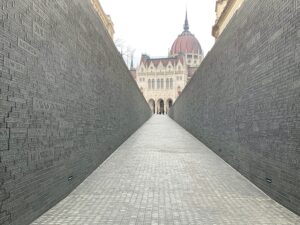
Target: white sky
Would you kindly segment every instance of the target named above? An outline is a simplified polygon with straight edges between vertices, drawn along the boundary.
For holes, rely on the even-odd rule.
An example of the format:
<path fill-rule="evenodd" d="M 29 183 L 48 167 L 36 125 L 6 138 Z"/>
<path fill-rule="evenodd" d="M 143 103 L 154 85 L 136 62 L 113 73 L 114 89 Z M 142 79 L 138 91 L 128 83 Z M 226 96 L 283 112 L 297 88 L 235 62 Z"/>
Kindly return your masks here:
<path fill-rule="evenodd" d="M 145 53 L 153 57 L 167 57 L 168 51 L 179 34 L 183 31 L 183 27 L 185 16 L 186 7 L 187 7 L 190 30 L 196 37 L 199 41 L 205 54 L 210 50 L 214 43 L 214 39 L 211 34 L 212 27 L 215 20 L 215 6 L 216 0 L 130 0 L 99 0 L 105 12 L 111 16 L 114 23 L 115 32 L 115 40 L 122 40 L 122 44 L 125 48 L 124 53 L 128 47 L 135 51 L 134 56 L 135 67 L 140 58 L 141 54 Z"/>

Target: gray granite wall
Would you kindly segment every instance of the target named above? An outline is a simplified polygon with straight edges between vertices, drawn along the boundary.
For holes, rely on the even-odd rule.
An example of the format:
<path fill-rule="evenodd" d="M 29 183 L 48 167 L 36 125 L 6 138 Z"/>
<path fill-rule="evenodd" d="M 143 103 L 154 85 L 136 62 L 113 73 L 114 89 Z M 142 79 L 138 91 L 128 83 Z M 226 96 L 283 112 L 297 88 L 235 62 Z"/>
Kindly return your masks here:
<path fill-rule="evenodd" d="M 296 213 L 300 214 L 300 4 L 299 0 L 269 0 L 265 1 L 257 0 L 246 0 L 244 4 L 236 14 L 213 48 L 207 55 L 198 71 L 176 102 L 170 113 L 171 117 L 209 147 L 227 162 L 273 198 Z"/>
<path fill-rule="evenodd" d="M 151 113 L 148 106 L 110 38 L 88 0 L 0 0 L 0 224 L 26 225 L 63 198 L 81 182 L 125 140 L 150 117 Z"/>

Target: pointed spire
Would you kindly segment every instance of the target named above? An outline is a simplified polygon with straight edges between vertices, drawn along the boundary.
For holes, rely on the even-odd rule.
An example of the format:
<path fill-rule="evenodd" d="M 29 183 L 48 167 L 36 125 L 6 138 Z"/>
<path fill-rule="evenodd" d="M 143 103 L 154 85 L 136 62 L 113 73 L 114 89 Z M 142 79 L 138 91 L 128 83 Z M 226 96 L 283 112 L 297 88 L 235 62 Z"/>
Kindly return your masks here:
<path fill-rule="evenodd" d="M 186 9 L 186 14 L 184 27 L 184 31 L 189 31 L 189 25 L 188 20 L 187 11 Z"/>

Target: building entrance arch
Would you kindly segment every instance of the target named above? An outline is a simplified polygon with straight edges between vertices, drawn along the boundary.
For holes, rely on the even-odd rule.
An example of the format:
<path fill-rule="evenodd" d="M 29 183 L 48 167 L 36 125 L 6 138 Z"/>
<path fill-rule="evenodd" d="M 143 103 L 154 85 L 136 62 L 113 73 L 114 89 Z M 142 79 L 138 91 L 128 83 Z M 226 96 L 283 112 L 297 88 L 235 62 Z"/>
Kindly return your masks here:
<path fill-rule="evenodd" d="M 150 108 L 153 114 L 155 114 L 155 101 L 152 99 L 151 98 L 148 102 Z"/>
<path fill-rule="evenodd" d="M 160 114 L 164 114 L 165 112 L 164 107 L 164 103 L 163 99 L 159 99 L 157 103 L 157 113 Z"/>
<path fill-rule="evenodd" d="M 167 108 L 167 113 L 168 113 L 170 108 L 171 108 L 173 104 L 173 100 L 170 98 L 168 99 L 167 100 L 167 105 L 166 110 Z"/>

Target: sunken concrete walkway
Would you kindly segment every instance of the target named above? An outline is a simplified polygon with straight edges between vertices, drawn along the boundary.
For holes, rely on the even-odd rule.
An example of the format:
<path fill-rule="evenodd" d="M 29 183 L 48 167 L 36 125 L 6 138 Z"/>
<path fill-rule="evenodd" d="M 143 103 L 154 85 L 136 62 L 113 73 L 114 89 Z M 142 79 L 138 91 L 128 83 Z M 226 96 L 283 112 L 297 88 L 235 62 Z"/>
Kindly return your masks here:
<path fill-rule="evenodd" d="M 286 225 L 300 224 L 300 218 L 268 197 L 195 138 L 178 125 L 167 116 L 154 116 L 133 135 L 108 159 L 66 198 L 34 222 L 32 225 L 177 225 Z"/>

